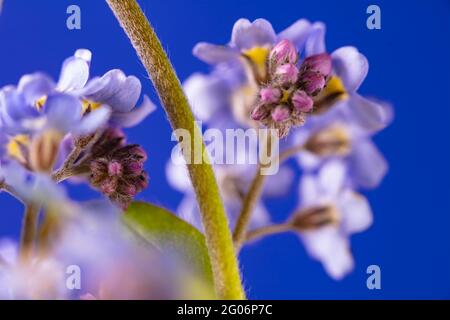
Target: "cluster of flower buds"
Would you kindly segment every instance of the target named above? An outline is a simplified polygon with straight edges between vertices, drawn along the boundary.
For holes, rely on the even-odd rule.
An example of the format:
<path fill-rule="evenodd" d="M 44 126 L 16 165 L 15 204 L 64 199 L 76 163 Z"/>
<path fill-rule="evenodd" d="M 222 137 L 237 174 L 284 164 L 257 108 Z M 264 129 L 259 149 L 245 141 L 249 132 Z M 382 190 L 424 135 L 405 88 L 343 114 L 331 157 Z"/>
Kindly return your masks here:
<path fill-rule="evenodd" d="M 305 120 L 305 114 L 311 112 L 313 108 L 313 97 L 320 93 L 324 88 L 331 73 L 332 67 L 331 59 L 329 55 L 325 53 L 311 56 L 303 60 L 302 64 L 298 68 L 299 55 L 293 44 L 287 40 L 282 40 L 272 49 L 269 55 L 268 68 L 269 73 L 267 82 L 260 89 L 258 102 L 252 112 L 251 116 L 253 120 L 259 121 L 267 127 L 279 130 L 279 136 L 283 137 L 287 135 L 291 127 L 302 125 Z"/>
<path fill-rule="evenodd" d="M 97 188 L 119 206 L 124 209 L 128 207 L 134 197 L 148 185 L 148 175 L 143 169 L 147 156 L 145 152 L 139 145 L 131 144 L 126 144 L 124 133 L 120 130 L 115 128 L 108 128 L 102 135 L 96 143 L 92 146 L 89 165 L 90 173 L 90 183 Z"/>

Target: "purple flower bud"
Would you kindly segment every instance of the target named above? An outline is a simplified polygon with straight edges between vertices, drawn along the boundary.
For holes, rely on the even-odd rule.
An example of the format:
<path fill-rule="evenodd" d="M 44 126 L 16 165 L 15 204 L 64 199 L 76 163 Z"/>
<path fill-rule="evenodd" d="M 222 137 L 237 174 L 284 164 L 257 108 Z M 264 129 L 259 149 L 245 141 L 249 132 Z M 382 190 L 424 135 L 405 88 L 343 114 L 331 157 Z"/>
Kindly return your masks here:
<path fill-rule="evenodd" d="M 265 105 L 261 104 L 259 105 L 257 105 L 253 110 L 251 114 L 251 118 L 256 121 L 258 121 L 262 120 L 268 116 L 269 115 L 269 111 L 267 109 Z"/>
<path fill-rule="evenodd" d="M 138 178 L 136 185 L 139 189 L 140 190 L 142 190 L 148 187 L 148 182 L 149 178 L 147 172 L 143 171 L 142 171 L 141 175 Z"/>
<path fill-rule="evenodd" d="M 122 173 L 123 169 L 121 164 L 117 161 L 113 160 L 108 165 L 108 175 L 111 176 L 120 176 Z"/>
<path fill-rule="evenodd" d="M 276 44 L 273 48 L 270 53 L 269 59 L 277 64 L 281 64 L 288 63 L 294 64 L 297 62 L 298 58 L 298 54 L 296 49 L 294 45 L 288 40 L 282 40 Z"/>
<path fill-rule="evenodd" d="M 292 99 L 292 103 L 293 105 L 298 111 L 303 112 L 309 112 L 312 110 L 313 106 L 313 99 L 309 96 L 302 90 L 298 90 L 293 94 Z"/>
<path fill-rule="evenodd" d="M 300 81 L 301 81 L 303 90 L 309 95 L 313 96 L 319 93 L 324 87 L 326 83 L 324 76 L 318 73 L 314 72 L 306 72 L 306 73 L 302 75 Z"/>
<path fill-rule="evenodd" d="M 330 56 L 326 53 L 321 53 L 323 54 L 319 54 L 311 56 L 305 59 L 302 64 L 301 67 L 302 72 L 310 70 L 310 71 L 319 73 L 325 77 L 329 76 L 332 70 L 332 61 Z"/>
<path fill-rule="evenodd" d="M 286 106 L 280 105 L 273 110 L 271 115 L 273 120 L 276 122 L 281 122 L 287 120 L 290 116 L 290 110 Z"/>
<path fill-rule="evenodd" d="M 135 197 L 138 192 L 136 186 L 130 184 L 128 185 L 122 185 L 120 188 L 119 192 L 123 195 L 130 197 Z"/>
<path fill-rule="evenodd" d="M 126 171 L 128 174 L 135 175 L 140 175 L 143 169 L 143 162 L 139 161 L 131 161 L 125 165 Z"/>
<path fill-rule="evenodd" d="M 142 161 L 146 161 L 147 159 L 147 154 L 144 149 L 140 146 L 138 145 L 134 145 L 129 151 L 130 155 L 139 159 Z"/>
<path fill-rule="evenodd" d="M 265 87 L 260 90 L 260 98 L 261 102 L 266 103 L 273 103 L 277 102 L 280 98 L 281 96 L 281 92 L 279 89 L 271 87 Z"/>
<path fill-rule="evenodd" d="M 103 194 L 110 195 L 114 193 L 117 187 L 117 180 L 113 179 L 105 179 L 101 184 L 100 188 Z"/>
<path fill-rule="evenodd" d="M 298 78 L 299 71 L 297 67 L 293 64 L 285 64 L 278 67 L 277 66 L 276 72 L 276 76 L 279 81 L 283 84 L 292 84 L 296 82 Z"/>

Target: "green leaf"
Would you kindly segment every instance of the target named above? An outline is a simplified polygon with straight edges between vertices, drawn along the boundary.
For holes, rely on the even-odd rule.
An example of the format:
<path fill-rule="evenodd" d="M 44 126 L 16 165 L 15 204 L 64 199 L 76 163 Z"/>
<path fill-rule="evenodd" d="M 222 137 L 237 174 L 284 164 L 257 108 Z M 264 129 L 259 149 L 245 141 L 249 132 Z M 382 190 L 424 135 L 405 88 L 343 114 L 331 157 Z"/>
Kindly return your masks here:
<path fill-rule="evenodd" d="M 209 257 L 204 235 L 194 227 L 167 210 L 152 204 L 141 202 L 133 202 L 123 216 L 124 221 L 127 226 L 146 241 L 163 251 L 167 250 L 172 253 L 174 252 L 189 266 L 198 278 L 208 287 L 213 288 L 213 276 Z"/>

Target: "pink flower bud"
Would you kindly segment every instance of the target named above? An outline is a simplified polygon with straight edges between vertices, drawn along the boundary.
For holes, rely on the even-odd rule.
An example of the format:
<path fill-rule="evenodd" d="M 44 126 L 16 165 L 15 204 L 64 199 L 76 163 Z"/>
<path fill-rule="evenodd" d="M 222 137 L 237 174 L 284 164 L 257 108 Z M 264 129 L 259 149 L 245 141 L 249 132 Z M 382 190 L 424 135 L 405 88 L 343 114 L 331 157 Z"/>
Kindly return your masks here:
<path fill-rule="evenodd" d="M 140 159 L 142 161 L 146 161 L 147 159 L 147 154 L 144 149 L 140 146 L 138 145 L 134 145 L 129 151 L 130 155 Z"/>
<path fill-rule="evenodd" d="M 111 161 L 108 165 L 108 175 L 111 176 L 120 176 L 122 173 L 123 169 L 121 164 L 117 161 Z"/>
<path fill-rule="evenodd" d="M 287 120 L 290 116 L 290 112 L 288 108 L 282 105 L 279 105 L 273 110 L 271 115 L 273 120 L 276 122 L 281 122 Z"/>
<path fill-rule="evenodd" d="M 103 181 L 100 187 L 101 190 L 104 194 L 109 195 L 110 195 L 114 193 L 117 187 L 117 181 L 114 179 L 107 179 Z"/>
<path fill-rule="evenodd" d="M 271 87 L 265 87 L 260 90 L 260 98 L 261 102 L 266 103 L 273 103 L 277 102 L 280 98 L 281 96 L 281 92 L 279 89 Z"/>
<path fill-rule="evenodd" d="M 140 175 L 143 169 L 143 162 L 139 161 L 130 161 L 130 162 L 126 164 L 126 172 L 132 175 Z"/>
<path fill-rule="evenodd" d="M 288 40 L 282 40 L 276 44 L 273 48 L 270 53 L 269 59 L 273 61 L 277 64 L 282 64 L 289 63 L 294 64 L 297 62 L 298 58 L 298 54 L 296 49 L 292 43 Z"/>
<path fill-rule="evenodd" d="M 265 105 L 257 105 L 253 110 L 251 114 L 251 118 L 256 121 L 259 121 L 264 119 L 269 115 L 269 111 L 267 109 Z"/>
<path fill-rule="evenodd" d="M 293 64 L 286 64 L 279 66 L 276 70 L 276 75 L 279 81 L 283 84 L 292 84 L 296 82 L 298 78 L 299 71 L 297 67 Z"/>
<path fill-rule="evenodd" d="M 310 71 L 319 73 L 325 77 L 327 77 L 331 74 L 332 68 L 332 61 L 330 56 L 326 53 L 321 53 L 323 54 L 319 54 L 311 56 L 305 59 L 302 64 L 301 67 L 302 72 L 310 70 Z"/>
<path fill-rule="evenodd" d="M 292 99 L 292 103 L 297 110 L 301 112 L 308 112 L 312 110 L 313 106 L 313 101 L 311 97 L 306 94 L 307 93 L 302 90 L 298 90 L 293 94 Z"/>
<path fill-rule="evenodd" d="M 304 74 L 301 77 L 300 82 L 301 80 L 303 90 L 309 95 L 313 96 L 319 93 L 324 87 L 326 83 L 324 76 L 318 73 L 314 72 L 308 72 Z"/>

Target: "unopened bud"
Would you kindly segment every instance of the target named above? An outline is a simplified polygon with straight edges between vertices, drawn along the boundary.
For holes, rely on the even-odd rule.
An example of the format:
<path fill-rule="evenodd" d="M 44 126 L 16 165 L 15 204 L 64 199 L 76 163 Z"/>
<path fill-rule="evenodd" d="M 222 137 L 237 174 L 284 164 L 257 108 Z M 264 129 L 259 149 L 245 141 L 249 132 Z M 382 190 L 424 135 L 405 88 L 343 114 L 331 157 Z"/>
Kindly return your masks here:
<path fill-rule="evenodd" d="M 265 87 L 260 90 L 260 99 L 262 103 L 275 103 L 279 100 L 281 96 L 281 92 L 280 89 L 271 87 Z"/>
<path fill-rule="evenodd" d="M 293 95 L 291 100 L 293 105 L 298 111 L 303 112 L 309 112 L 312 110 L 313 106 L 313 101 L 311 97 L 306 94 L 307 93 L 302 90 L 297 90 Z"/>
<path fill-rule="evenodd" d="M 278 67 L 277 68 L 275 74 L 277 79 L 280 83 L 284 85 L 293 84 L 297 81 L 299 72 L 298 68 L 293 64 L 285 64 Z"/>
<path fill-rule="evenodd" d="M 279 105 L 273 110 L 271 115 L 273 120 L 276 122 L 281 122 L 287 120 L 290 116 L 290 111 L 288 107 L 281 105 Z"/>
<path fill-rule="evenodd" d="M 301 66 L 301 72 L 310 71 L 321 74 L 322 76 L 327 77 L 331 74 L 332 68 L 332 61 L 330 56 L 326 53 L 324 53 L 315 55 L 309 57 L 304 60 Z"/>
<path fill-rule="evenodd" d="M 277 64 L 281 64 L 288 63 L 294 64 L 297 62 L 298 58 L 298 53 L 294 45 L 288 40 L 282 40 L 276 44 L 273 48 L 270 53 L 269 59 L 272 61 Z"/>
<path fill-rule="evenodd" d="M 326 82 L 325 77 L 319 73 L 313 72 L 307 72 L 303 74 L 302 74 L 300 78 L 300 81 L 302 85 L 301 87 L 307 94 L 312 96 L 316 95 L 321 91 L 322 91 L 325 86 Z"/>

